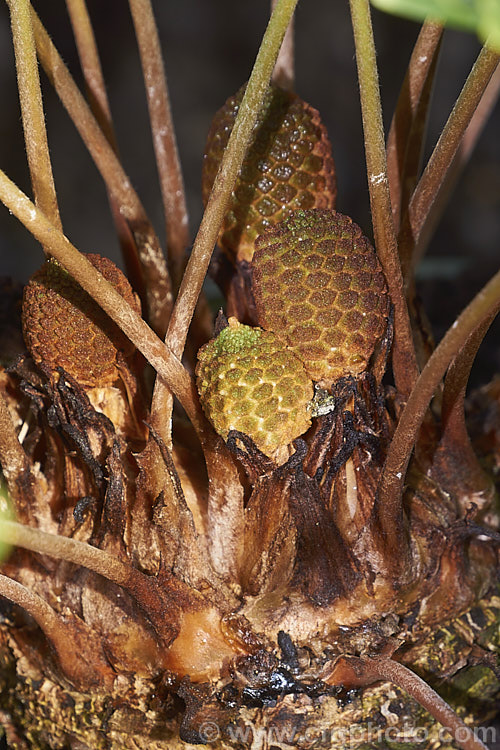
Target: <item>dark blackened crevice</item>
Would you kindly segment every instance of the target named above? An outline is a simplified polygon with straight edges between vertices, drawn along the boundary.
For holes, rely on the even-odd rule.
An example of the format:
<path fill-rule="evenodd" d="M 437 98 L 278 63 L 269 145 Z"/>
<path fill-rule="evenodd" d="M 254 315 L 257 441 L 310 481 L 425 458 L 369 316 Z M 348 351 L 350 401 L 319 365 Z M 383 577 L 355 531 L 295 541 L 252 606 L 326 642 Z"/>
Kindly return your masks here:
<path fill-rule="evenodd" d="M 344 541 L 325 504 L 317 483 L 298 467 L 290 491 L 290 507 L 298 532 L 297 553 L 293 581 L 316 606 L 326 607 L 339 597 L 346 597 L 360 581 L 361 577 L 356 560 Z"/>

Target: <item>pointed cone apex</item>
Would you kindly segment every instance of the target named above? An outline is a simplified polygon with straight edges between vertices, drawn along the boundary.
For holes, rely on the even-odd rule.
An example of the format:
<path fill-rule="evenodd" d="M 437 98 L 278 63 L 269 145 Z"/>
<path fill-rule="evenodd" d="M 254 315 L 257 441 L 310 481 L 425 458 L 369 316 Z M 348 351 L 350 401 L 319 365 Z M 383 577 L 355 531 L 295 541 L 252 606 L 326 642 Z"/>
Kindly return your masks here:
<path fill-rule="evenodd" d="M 330 141 L 317 111 L 294 94 L 272 85 L 267 92 L 254 132 L 254 138 L 243 163 L 219 237 L 219 244 L 234 259 L 251 261 L 254 239 L 268 227 L 277 223 L 297 209 L 312 208 L 335 208 L 336 181 Z M 215 116 L 207 139 L 202 176 L 203 199 L 207 201 L 233 127 L 245 89 L 243 86 L 235 96 L 229 98 Z"/>
<path fill-rule="evenodd" d="M 196 373 L 198 390 L 204 410 L 217 432 L 226 439 L 231 429 L 247 434 L 262 452 L 271 457 L 278 448 L 288 445 L 310 427 L 310 402 L 313 396 L 313 385 L 298 358 L 272 333 L 238 323 L 235 318 L 230 318 L 228 327 L 224 328 L 218 336 L 199 350 Z"/>
<path fill-rule="evenodd" d="M 274 331 L 303 362 L 310 377 L 325 387 L 341 377 L 358 374 L 366 369 L 375 347 L 385 332 L 389 310 L 389 299 L 385 279 L 374 249 L 356 224 L 347 216 L 328 210 L 298 211 L 258 238 L 252 266 L 253 290 L 259 323 L 264 329 Z"/>
<path fill-rule="evenodd" d="M 83 386 L 108 386 L 117 379 L 117 356 L 120 349 L 127 356 L 135 350 L 131 343 L 98 305 L 66 271 L 56 260 L 49 259 L 31 278 L 24 290 L 22 318 L 25 344 L 36 363 L 43 362 L 51 371 L 61 366 Z M 140 314 L 139 306 L 128 280 L 112 261 L 95 254 L 87 254 L 87 258 L 92 264 L 117 290 L 130 305 Z"/>

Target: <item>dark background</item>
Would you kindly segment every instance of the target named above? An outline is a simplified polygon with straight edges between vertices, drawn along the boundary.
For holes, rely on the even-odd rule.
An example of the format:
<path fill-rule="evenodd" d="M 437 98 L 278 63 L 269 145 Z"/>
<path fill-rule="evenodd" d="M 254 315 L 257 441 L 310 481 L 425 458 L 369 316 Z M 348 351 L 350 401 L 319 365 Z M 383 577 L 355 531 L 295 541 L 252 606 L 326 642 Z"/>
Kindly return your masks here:
<path fill-rule="evenodd" d="M 268 16 L 268 0 L 155 0 L 154 5 L 157 14 L 189 204 L 191 232 L 194 236 L 201 215 L 200 172 L 204 142 L 213 112 L 248 78 Z M 438 339 L 483 283 L 498 269 L 500 226 L 500 115 L 497 107 L 436 235 L 429 256 L 420 267 L 420 288 Z M 346 0 L 302 0 L 298 7 L 296 27 L 297 92 L 321 111 L 333 143 L 338 173 L 339 190 L 338 209 L 350 215 L 369 235 L 371 231 L 353 43 Z M 89 0 L 89 9 L 94 20 L 124 165 L 162 239 L 163 235 L 161 208 L 140 69 L 126 0 Z M 81 250 L 99 252 L 118 260 L 118 250 L 102 182 L 73 126 L 41 73 L 50 143 L 65 233 Z M 0 4 L 0 167 L 29 192 L 6 6 Z M 416 24 L 373 11 L 386 129 L 390 120 L 418 28 Z M 429 145 L 434 143 L 480 47 L 472 35 L 448 31 L 444 42 L 429 129 Z M 40 263 L 42 251 L 21 226 L 3 208 L 0 212 L 0 274 L 8 274 L 25 281 Z M 63 0 L 40 0 L 34 4 L 75 77 L 80 81 L 80 72 Z M 490 334 L 472 378 L 475 384 L 485 382 L 500 366 L 497 329 Z"/>

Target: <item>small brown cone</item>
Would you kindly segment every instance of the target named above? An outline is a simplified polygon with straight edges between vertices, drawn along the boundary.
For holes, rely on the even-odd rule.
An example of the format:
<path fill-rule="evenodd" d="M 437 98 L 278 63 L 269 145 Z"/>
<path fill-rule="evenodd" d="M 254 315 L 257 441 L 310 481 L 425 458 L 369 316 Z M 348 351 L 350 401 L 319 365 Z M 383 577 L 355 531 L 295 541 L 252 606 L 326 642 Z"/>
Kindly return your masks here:
<path fill-rule="evenodd" d="M 134 347 L 107 315 L 57 261 L 49 259 L 31 278 L 24 290 L 22 317 L 24 340 L 29 351 L 36 363 L 42 363 L 52 371 L 61 366 L 83 386 L 107 386 L 116 381 L 118 376 L 117 357 L 120 350 L 127 356 L 134 352 Z M 129 283 L 121 271 L 108 259 L 95 254 L 87 254 L 87 258 L 135 310 L 140 313 L 139 305 Z"/>

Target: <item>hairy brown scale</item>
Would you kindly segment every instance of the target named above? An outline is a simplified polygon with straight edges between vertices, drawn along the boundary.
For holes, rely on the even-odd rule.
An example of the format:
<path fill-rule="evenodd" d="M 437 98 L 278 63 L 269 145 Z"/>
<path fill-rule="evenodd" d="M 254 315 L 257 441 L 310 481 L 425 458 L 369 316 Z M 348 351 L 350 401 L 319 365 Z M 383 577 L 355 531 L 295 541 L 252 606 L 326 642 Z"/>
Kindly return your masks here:
<path fill-rule="evenodd" d="M 219 236 L 219 244 L 232 257 L 250 262 L 256 237 L 297 209 L 334 208 L 337 193 L 335 171 L 328 135 L 317 111 L 293 93 L 271 86 L 267 94 L 255 127 L 254 139 L 241 168 Z M 215 116 L 208 135 L 203 165 L 202 182 L 203 200 L 207 201 L 235 121 L 245 88 L 243 87 L 237 94 L 229 98 Z"/>
<path fill-rule="evenodd" d="M 25 343 L 34 360 L 53 370 L 61 366 L 83 386 L 104 386 L 112 384 L 118 378 L 117 357 L 120 350 L 127 356 L 135 350 L 131 343 L 105 313 L 56 261 L 49 259 L 31 278 L 24 291 L 22 320 Z M 140 312 L 139 306 L 128 280 L 112 261 L 96 254 L 87 254 L 87 258 L 135 310 Z"/>
<path fill-rule="evenodd" d="M 365 369 L 376 345 L 386 329 L 390 303 L 382 270 L 374 250 L 357 225 L 348 217 L 334 211 L 312 210 L 296 212 L 290 217 L 258 238 L 252 265 L 252 282 L 259 324 L 267 330 L 273 330 L 301 358 L 311 379 L 327 386 L 341 376 L 358 374 Z"/>

